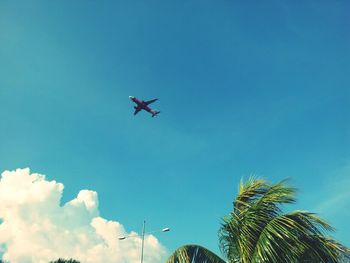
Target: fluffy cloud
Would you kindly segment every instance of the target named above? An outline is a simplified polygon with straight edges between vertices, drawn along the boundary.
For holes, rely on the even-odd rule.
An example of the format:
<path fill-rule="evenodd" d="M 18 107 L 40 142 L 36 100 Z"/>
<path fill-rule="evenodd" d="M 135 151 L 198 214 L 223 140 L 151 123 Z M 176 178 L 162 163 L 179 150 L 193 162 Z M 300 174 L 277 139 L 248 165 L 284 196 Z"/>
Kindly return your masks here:
<path fill-rule="evenodd" d="M 141 238 L 137 237 L 130 238 L 120 241 L 116 237 L 136 234 L 135 232 L 127 233 L 124 228 L 119 222 L 107 220 L 99 216 L 97 192 L 86 190 L 81 190 L 76 198 L 60 207 L 60 202 L 64 188 L 63 184 L 52 181 L 47 181 L 44 176 L 36 173 L 30 174 L 30 169 L 18 169 L 14 171 L 6 171 L 2 173 L 0 184 L 0 217 L 2 221 L 0 225 L 0 253 L 3 253 L 3 259 L 12 263 L 45 263 L 60 258 L 73 258 L 85 263 L 94 262 L 105 262 L 138 263 L 140 259 Z M 165 249 L 153 235 L 145 236 L 145 252 L 144 263 L 150 263 L 161 262 L 165 254 Z"/>

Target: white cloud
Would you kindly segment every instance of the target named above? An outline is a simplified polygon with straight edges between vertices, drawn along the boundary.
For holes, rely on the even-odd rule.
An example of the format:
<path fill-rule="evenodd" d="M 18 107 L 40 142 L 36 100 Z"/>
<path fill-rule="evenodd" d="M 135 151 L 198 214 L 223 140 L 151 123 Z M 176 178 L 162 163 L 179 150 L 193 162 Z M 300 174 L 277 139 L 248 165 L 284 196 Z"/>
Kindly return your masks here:
<path fill-rule="evenodd" d="M 119 222 L 107 220 L 99 216 L 97 192 L 86 190 L 81 190 L 76 198 L 61 206 L 60 202 L 64 188 L 63 184 L 52 181 L 47 181 L 44 176 L 36 173 L 30 174 L 30 169 L 18 169 L 14 171 L 3 171 L 0 183 L 0 217 L 3 221 L 0 225 L 0 253 L 3 253 L 3 259 L 12 263 L 47 263 L 51 260 L 55 260 L 59 258 L 73 258 L 85 263 L 94 262 L 103 262 L 138 263 L 140 259 L 141 241 L 139 237 L 128 238 L 122 241 L 118 240 L 119 236 L 136 234 L 135 232 L 127 233 L 124 228 Z M 165 249 L 153 235 L 145 236 L 145 263 L 157 263 L 164 259 Z"/>

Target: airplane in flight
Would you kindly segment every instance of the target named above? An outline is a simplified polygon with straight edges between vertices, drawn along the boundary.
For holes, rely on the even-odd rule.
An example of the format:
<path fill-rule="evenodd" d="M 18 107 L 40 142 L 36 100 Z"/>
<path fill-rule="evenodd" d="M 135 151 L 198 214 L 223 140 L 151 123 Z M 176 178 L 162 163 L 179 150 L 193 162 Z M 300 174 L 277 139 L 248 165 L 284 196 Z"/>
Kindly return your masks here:
<path fill-rule="evenodd" d="M 160 111 L 154 110 L 151 109 L 148 105 L 158 100 L 159 99 L 154 99 L 147 101 L 141 101 L 136 98 L 137 97 L 129 96 L 130 100 L 134 102 L 136 105 L 137 106 L 134 106 L 135 111 L 134 114 L 135 116 L 139 111 L 144 110 L 152 114 L 152 118 L 153 117 L 160 113 Z"/>

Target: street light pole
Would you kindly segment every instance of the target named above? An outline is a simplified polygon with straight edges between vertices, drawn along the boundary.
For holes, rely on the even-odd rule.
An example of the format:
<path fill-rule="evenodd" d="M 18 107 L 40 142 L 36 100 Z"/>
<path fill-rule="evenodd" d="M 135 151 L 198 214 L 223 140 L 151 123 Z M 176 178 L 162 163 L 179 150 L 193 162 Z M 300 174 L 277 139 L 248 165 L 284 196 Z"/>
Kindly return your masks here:
<path fill-rule="evenodd" d="M 141 255 L 141 263 L 143 263 L 143 258 L 144 244 L 145 229 L 145 226 L 146 222 L 144 219 L 143 223 L 142 234 L 142 240 Z"/>
<path fill-rule="evenodd" d="M 166 232 L 170 231 L 170 228 L 167 228 L 167 227 L 160 230 L 153 231 L 149 232 L 146 233 L 145 230 L 146 221 L 144 219 L 143 224 L 143 226 L 141 236 L 142 243 L 141 250 L 141 261 L 139 262 L 143 263 L 144 246 L 144 242 L 145 234 L 154 234 L 152 233 L 162 232 Z M 140 235 L 139 235 L 135 234 L 137 235 L 122 236 L 118 238 L 120 240 L 124 240 L 128 238 L 136 237 L 140 237 Z"/>

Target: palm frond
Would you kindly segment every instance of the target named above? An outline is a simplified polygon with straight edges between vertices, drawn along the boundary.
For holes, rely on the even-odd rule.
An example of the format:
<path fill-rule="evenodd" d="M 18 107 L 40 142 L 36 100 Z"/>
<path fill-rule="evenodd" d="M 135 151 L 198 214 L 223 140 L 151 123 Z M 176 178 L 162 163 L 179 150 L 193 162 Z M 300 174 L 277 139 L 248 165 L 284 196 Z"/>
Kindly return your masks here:
<path fill-rule="evenodd" d="M 238 195 L 234 202 L 234 209 L 232 213 L 223 219 L 223 223 L 220 228 L 219 235 L 221 249 L 229 260 L 235 260 L 238 254 L 242 262 L 250 262 L 257 242 L 261 232 L 269 221 L 281 214 L 279 204 L 295 203 L 295 188 L 289 187 L 285 180 L 271 186 L 260 179 L 250 178 L 245 184 L 241 181 Z"/>
<path fill-rule="evenodd" d="M 201 246 L 195 245 L 185 245 L 175 250 L 173 254 L 167 259 L 166 263 L 193 263 L 197 262 L 206 263 L 224 263 L 226 262 L 214 253 L 207 249 Z"/>
<path fill-rule="evenodd" d="M 79 261 L 72 259 L 68 259 L 68 260 L 60 258 L 60 259 L 54 261 L 50 261 L 50 263 L 80 263 Z"/>
<path fill-rule="evenodd" d="M 228 216 L 224 217 L 219 233 L 219 238 L 221 250 L 230 262 L 236 260 L 243 263 L 278 262 L 281 263 L 298 262 L 309 262 L 328 263 L 339 262 L 339 258 L 349 254 L 349 250 L 334 240 L 326 237 L 326 233 L 334 230 L 329 224 L 316 215 L 312 213 L 301 211 L 295 211 L 284 215 L 280 206 L 286 204 L 295 203 L 295 197 L 296 189 L 288 185 L 286 180 L 280 182 L 276 184 L 268 184 L 264 181 L 259 179 L 251 178 L 245 183 L 241 181 L 237 198 L 234 201 L 234 207 L 232 212 Z"/>

